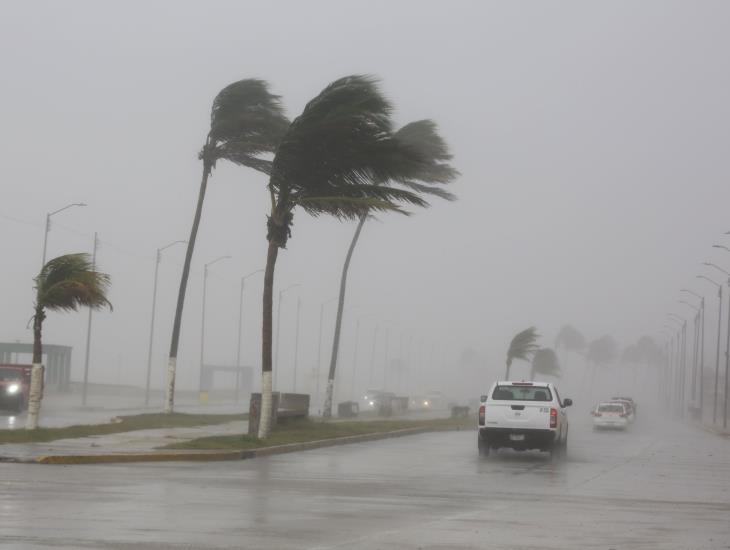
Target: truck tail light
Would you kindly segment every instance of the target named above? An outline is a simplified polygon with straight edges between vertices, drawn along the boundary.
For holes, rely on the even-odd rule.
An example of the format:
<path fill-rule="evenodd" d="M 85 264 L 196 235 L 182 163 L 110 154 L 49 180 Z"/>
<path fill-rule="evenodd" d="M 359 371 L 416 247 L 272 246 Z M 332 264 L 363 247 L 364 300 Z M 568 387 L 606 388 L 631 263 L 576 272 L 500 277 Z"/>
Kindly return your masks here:
<path fill-rule="evenodd" d="M 557 417 L 558 413 L 557 409 L 551 407 L 550 412 L 550 428 L 556 428 L 557 426 Z"/>
<path fill-rule="evenodd" d="M 481 405 L 479 409 L 479 425 L 484 425 L 485 423 L 485 406 Z"/>

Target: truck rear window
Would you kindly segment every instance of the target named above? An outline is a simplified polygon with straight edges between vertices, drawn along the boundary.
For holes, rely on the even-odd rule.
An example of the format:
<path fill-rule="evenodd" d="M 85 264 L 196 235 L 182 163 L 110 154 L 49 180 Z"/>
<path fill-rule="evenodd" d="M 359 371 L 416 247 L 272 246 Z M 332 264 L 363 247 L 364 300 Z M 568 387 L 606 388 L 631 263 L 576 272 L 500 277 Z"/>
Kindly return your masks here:
<path fill-rule="evenodd" d="M 549 388 L 537 386 L 496 386 L 492 394 L 492 400 L 534 401 L 546 402 L 552 401 L 552 396 Z"/>

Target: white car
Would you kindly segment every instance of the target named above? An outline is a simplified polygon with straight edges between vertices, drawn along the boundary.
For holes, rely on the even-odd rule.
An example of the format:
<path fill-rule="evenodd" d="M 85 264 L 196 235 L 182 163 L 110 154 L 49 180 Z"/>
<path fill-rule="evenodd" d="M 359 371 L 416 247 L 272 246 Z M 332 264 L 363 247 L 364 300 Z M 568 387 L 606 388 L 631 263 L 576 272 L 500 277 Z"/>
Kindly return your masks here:
<path fill-rule="evenodd" d="M 488 456 L 489 452 L 501 448 L 510 448 L 520 451 L 535 449 L 550 453 L 554 456 L 561 456 L 567 448 L 569 422 L 565 409 L 573 404 L 571 399 L 561 400 L 557 389 L 552 383 L 523 381 L 501 381 L 493 384 L 488 394 L 482 396 L 479 412 L 478 425 L 478 448 L 480 456 Z"/>
<path fill-rule="evenodd" d="M 630 418 L 631 414 L 626 404 L 619 402 L 612 401 L 608 402 L 599 403 L 592 412 L 594 429 L 610 428 L 621 429 L 625 429 L 631 422 Z"/>

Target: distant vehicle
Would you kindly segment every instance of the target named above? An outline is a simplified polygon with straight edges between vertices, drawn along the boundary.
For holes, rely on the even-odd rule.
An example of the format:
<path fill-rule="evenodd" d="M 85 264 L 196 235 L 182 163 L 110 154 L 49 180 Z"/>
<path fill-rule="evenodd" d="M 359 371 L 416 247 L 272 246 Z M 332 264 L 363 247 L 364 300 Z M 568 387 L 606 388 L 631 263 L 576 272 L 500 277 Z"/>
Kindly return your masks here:
<path fill-rule="evenodd" d="M 31 365 L 0 365 L 0 409 L 10 410 L 16 412 L 21 412 L 27 408 L 30 388 Z"/>
<path fill-rule="evenodd" d="M 622 404 L 625 406 L 628 417 L 629 422 L 633 423 L 635 419 L 636 415 L 633 400 L 622 398 L 612 398 L 609 402 Z"/>
<path fill-rule="evenodd" d="M 482 396 L 478 418 L 478 449 L 480 456 L 488 456 L 490 449 L 509 448 L 519 451 L 535 449 L 549 453 L 553 456 L 562 456 L 567 448 L 569 422 L 565 409 L 573 404 L 571 399 L 561 400 L 557 389 L 552 383 L 525 381 L 519 382 L 501 381 L 493 384 L 488 394 Z"/>
<path fill-rule="evenodd" d="M 606 428 L 625 429 L 630 423 L 628 406 L 625 403 L 616 401 L 599 403 L 591 413 L 593 417 L 593 423 L 594 429 L 602 429 Z"/>
<path fill-rule="evenodd" d="M 635 416 L 637 412 L 637 405 L 634 399 L 630 397 L 624 397 L 612 397 L 611 400 L 612 401 L 628 402 L 630 405 L 631 411 L 634 415 Z"/>
<path fill-rule="evenodd" d="M 365 410 L 375 410 L 380 415 L 386 415 L 392 413 L 393 407 L 393 402 L 396 397 L 394 393 L 378 390 L 371 389 L 366 392 L 363 398 L 364 406 Z"/>

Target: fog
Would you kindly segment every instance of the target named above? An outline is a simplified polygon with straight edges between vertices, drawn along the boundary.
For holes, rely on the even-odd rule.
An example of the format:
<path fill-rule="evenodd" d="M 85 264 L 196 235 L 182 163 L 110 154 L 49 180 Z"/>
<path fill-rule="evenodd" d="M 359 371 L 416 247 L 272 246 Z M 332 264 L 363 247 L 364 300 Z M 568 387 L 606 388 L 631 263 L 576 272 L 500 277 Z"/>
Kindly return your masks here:
<path fill-rule="evenodd" d="M 384 385 L 386 363 L 404 362 L 408 370 L 389 377 L 388 389 L 405 392 L 443 391 L 460 398 L 474 397 L 503 372 L 505 351 L 514 333 L 534 324 L 549 347 L 563 324 L 575 325 L 589 340 L 608 334 L 625 347 L 646 334 L 658 339 L 668 311 L 690 315 L 678 302 L 680 288 L 688 286 L 707 296 L 707 334 L 713 334 L 717 312 L 713 288 L 695 279 L 704 260 L 730 267 L 730 255 L 711 244 L 730 244 L 728 140 L 730 136 L 730 5 L 724 2 L 434 2 L 430 1 L 372 2 L 15 2 L 7 1 L 0 17 L 2 203 L 0 207 L 1 300 L 0 341 L 32 342 L 33 278 L 40 268 L 45 214 L 75 201 L 89 204 L 53 216 L 47 256 L 91 250 L 94 231 L 99 233 L 98 267 L 111 275 L 113 312 L 94 313 L 90 366 L 90 382 L 144 386 L 155 251 L 170 242 L 188 238 L 202 169 L 197 156 L 207 133 L 212 99 L 224 85 L 251 76 L 268 80 L 293 118 L 330 81 L 351 73 L 375 74 L 394 105 L 397 125 L 424 118 L 436 120 L 462 175 L 450 186 L 458 201 L 438 201 L 408 217 L 385 213 L 365 225 L 350 267 L 336 398 L 349 398 L 353 363 L 357 363 L 356 391 Z M 178 389 L 198 388 L 203 265 L 224 254 L 232 257 L 209 268 L 205 364 L 235 365 L 240 277 L 264 266 L 266 249 L 267 178 L 256 172 L 220 161 L 211 178 L 188 286 L 178 366 Z M 301 298 L 298 391 L 312 391 L 318 361 L 324 378 L 329 356 L 340 271 L 356 224 L 310 217 L 298 209 L 287 250 L 280 252 L 274 293 L 295 283 L 282 302 L 278 376 L 281 389 L 292 389 L 297 301 Z M 162 388 L 184 246 L 166 249 L 160 267 L 152 384 Z M 48 315 L 43 342 L 73 346 L 72 380 L 82 377 L 87 313 Z M 248 278 L 244 297 L 242 363 L 260 371 L 262 278 Z M 579 389 L 582 361 L 568 356 L 564 371 L 565 385 Z M 515 376 L 528 376 L 528 365 L 515 363 Z M 323 337 L 319 348 L 320 310 L 324 302 Z M 706 357 L 712 357 L 714 340 L 708 336 Z M 634 376 L 616 366 L 614 376 Z"/>

